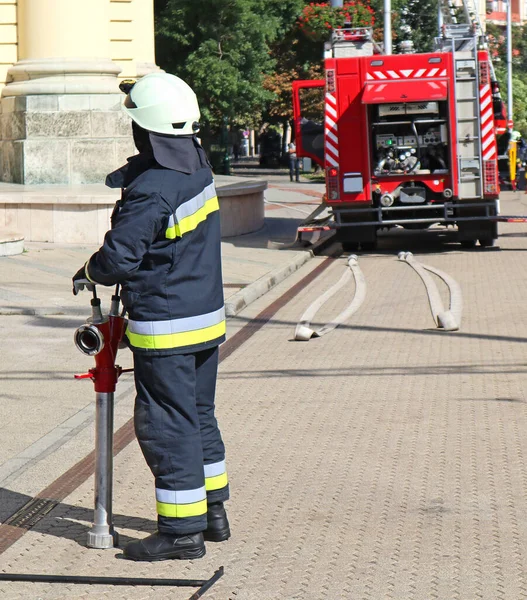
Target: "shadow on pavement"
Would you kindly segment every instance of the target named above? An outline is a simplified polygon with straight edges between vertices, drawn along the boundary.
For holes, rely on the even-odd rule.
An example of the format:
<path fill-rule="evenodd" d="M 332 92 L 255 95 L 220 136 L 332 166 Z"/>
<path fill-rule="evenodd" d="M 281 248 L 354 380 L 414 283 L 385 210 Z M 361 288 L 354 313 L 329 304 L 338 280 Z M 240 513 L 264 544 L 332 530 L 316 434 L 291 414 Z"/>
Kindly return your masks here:
<path fill-rule="evenodd" d="M 81 546 L 86 546 L 86 535 L 91 526 L 93 515 L 93 510 L 82 507 L 59 503 L 43 518 L 32 527 L 31 531 L 66 539 L 74 541 Z M 119 548 L 133 539 L 120 533 L 120 529 L 134 530 L 140 532 L 153 533 L 157 528 L 156 521 L 128 515 L 114 514 L 114 525 L 119 534 Z M 0 522 L 3 523 L 34 498 L 5 488 L 0 488 Z M 21 529 L 30 529 L 25 526 L 21 526 Z"/>
<path fill-rule="evenodd" d="M 485 364 L 477 365 L 423 365 L 415 367 L 403 366 L 393 366 L 371 367 L 365 366 L 344 368 L 292 369 L 277 369 L 242 371 L 220 371 L 219 380 L 234 379 L 252 379 L 256 377 L 268 378 L 313 377 L 381 377 L 385 376 L 390 377 L 402 375 L 407 376 L 440 375 L 473 374 L 522 374 L 527 372 L 527 365 L 520 363 L 512 364 L 504 363 L 500 365 Z M 518 399 L 512 400 L 508 401 L 524 402 Z"/>
<path fill-rule="evenodd" d="M 269 249 L 273 243 L 293 243 L 297 235 L 297 229 L 303 220 L 301 216 L 298 218 L 274 217 L 265 217 L 265 224 L 261 229 L 255 232 L 234 237 L 222 238 L 222 242 L 229 244 L 235 247 L 258 248 Z M 299 244 L 297 248 L 301 249 L 303 245 Z"/>
<path fill-rule="evenodd" d="M 343 324 L 338 326 L 338 329 L 347 329 L 355 331 L 402 333 L 409 333 L 419 335 L 444 336 L 494 341 L 505 341 L 517 343 L 527 343 L 527 337 L 521 337 L 491 334 L 483 334 L 459 331 L 451 332 L 446 332 L 440 329 L 420 329 L 370 326 L 366 325 L 347 325 Z M 264 324 L 277 325 L 285 325 L 292 328 L 293 332 L 297 322 L 283 320 L 272 318 L 263 320 Z M 257 318 L 252 319 L 238 315 L 231 319 L 235 321 L 258 324 L 261 320 Z M 312 327 L 317 328 L 322 327 L 325 323 L 312 322 Z M 306 342 L 296 342 L 291 338 L 289 341 L 302 344 Z M 316 344 L 316 338 L 309 343 Z"/>

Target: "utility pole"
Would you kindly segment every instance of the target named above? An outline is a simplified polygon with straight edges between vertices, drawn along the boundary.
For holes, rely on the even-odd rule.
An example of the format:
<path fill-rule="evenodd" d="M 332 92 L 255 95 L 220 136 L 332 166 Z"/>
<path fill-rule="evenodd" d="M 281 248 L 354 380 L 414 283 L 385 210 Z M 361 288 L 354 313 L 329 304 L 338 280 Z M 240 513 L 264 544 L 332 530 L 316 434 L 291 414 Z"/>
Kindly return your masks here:
<path fill-rule="evenodd" d="M 508 129 L 511 133 L 513 129 L 513 97 L 512 74 L 512 0 L 507 0 L 507 20 L 506 24 L 507 48 L 507 101 L 508 109 L 507 113 L 508 121 Z"/>
<path fill-rule="evenodd" d="M 391 0 L 384 0 L 384 52 L 387 56 L 392 54 L 392 39 L 391 16 Z"/>

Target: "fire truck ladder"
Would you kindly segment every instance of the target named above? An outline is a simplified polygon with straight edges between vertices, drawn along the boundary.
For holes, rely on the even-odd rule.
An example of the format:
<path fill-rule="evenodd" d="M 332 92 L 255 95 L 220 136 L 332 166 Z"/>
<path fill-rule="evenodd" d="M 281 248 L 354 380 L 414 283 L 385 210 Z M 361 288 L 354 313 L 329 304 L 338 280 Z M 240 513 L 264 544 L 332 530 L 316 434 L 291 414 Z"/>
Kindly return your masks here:
<path fill-rule="evenodd" d="M 436 40 L 438 46 L 444 51 L 452 51 L 455 81 L 454 95 L 456 108 L 457 138 L 457 155 L 459 179 L 459 199 L 481 199 L 483 195 L 482 185 L 483 177 L 483 167 L 481 153 L 479 87 L 478 49 L 488 49 L 488 42 L 479 17 L 476 0 L 463 0 L 459 3 L 454 0 L 441 0 L 441 37 Z M 489 54 L 489 62 L 491 81 L 496 80 L 493 64 Z M 458 18 L 461 14 L 465 23 L 458 23 Z"/>
<path fill-rule="evenodd" d="M 457 146 L 456 150 L 459 179 L 458 200 L 480 200 L 483 196 L 482 182 L 483 178 L 483 170 L 481 146 L 481 130 L 479 96 L 478 42 L 479 36 L 475 33 L 471 24 L 453 24 L 445 26 L 446 37 L 450 38 L 452 57 L 454 69 L 454 93 Z"/>

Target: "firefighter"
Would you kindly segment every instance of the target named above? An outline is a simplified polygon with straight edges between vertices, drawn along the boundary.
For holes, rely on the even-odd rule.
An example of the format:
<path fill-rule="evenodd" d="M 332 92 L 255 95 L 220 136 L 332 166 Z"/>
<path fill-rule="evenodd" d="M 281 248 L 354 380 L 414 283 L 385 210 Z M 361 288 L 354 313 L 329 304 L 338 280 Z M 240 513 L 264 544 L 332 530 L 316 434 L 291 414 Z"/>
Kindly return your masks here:
<path fill-rule="evenodd" d="M 218 362 L 218 346 L 225 340 L 225 321 L 220 249 L 220 220 L 218 200 L 209 163 L 196 137 L 200 112 L 195 94 L 183 80 L 165 73 L 152 73 L 137 82 L 123 82 L 120 87 L 127 94 L 122 108 L 132 119 L 133 136 L 139 154 L 128 160 L 128 164 L 109 175 L 106 182 L 109 187 L 122 188 L 122 195 L 113 212 L 111 230 L 106 234 L 103 245 L 73 277 L 74 294 L 86 286 L 122 284 L 123 302 L 129 316 L 126 338 L 134 357 L 136 396 L 134 415 L 136 435 L 145 458 L 155 478 L 159 530 L 144 539 L 129 543 L 124 550 L 125 557 L 135 560 L 194 559 L 205 555 L 205 540 L 222 542 L 231 535 L 223 502 L 229 498 L 224 446 L 215 416 L 214 400 Z"/>

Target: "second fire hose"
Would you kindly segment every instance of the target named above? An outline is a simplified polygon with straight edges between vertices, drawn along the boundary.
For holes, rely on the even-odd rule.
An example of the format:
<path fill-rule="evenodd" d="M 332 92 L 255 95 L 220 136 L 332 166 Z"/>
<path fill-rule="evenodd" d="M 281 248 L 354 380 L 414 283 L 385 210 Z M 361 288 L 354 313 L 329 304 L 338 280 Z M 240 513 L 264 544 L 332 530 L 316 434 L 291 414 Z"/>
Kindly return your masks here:
<path fill-rule="evenodd" d="M 329 288 L 306 309 L 296 327 L 294 339 L 298 341 L 307 341 L 314 337 L 320 337 L 331 331 L 349 319 L 362 305 L 366 296 L 366 280 L 358 264 L 358 259 L 356 255 L 352 255 L 347 259 L 348 270 L 340 277 L 339 281 Z M 461 323 L 463 304 L 461 288 L 457 282 L 451 276 L 436 268 L 429 265 L 425 265 L 417 261 L 411 252 L 399 252 L 398 258 L 412 267 L 420 277 L 426 288 L 431 311 L 437 327 L 445 331 L 457 331 Z M 311 328 L 311 322 L 322 306 L 354 279 L 355 283 L 355 293 L 349 305 L 328 323 L 319 329 Z M 439 291 L 430 273 L 432 273 L 444 281 L 449 291 L 450 298 L 448 311 L 444 308 Z"/>

